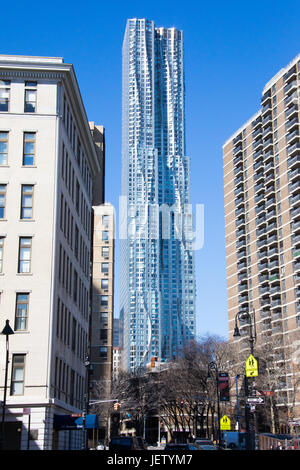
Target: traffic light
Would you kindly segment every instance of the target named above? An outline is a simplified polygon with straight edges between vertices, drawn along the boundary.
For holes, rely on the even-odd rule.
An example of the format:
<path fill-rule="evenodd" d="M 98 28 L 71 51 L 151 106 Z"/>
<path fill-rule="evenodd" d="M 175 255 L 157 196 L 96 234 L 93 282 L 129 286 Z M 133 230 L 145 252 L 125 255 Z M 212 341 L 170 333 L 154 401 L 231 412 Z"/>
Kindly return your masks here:
<path fill-rule="evenodd" d="M 117 401 L 115 404 L 114 402 L 114 410 L 118 411 L 117 410 L 119 409 L 120 405 Z"/>

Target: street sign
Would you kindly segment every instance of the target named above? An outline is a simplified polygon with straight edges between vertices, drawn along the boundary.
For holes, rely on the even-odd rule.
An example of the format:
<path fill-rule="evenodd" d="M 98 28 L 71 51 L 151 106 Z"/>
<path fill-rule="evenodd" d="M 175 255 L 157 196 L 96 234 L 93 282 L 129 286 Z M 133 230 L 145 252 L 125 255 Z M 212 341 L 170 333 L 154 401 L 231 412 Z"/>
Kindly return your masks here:
<path fill-rule="evenodd" d="M 232 429 L 231 428 L 231 422 L 229 418 L 225 415 L 221 418 L 220 423 L 220 429 L 224 431 Z"/>
<path fill-rule="evenodd" d="M 246 361 L 246 376 L 249 377 L 257 377 L 258 375 L 258 362 L 256 358 L 251 354 Z"/>
<path fill-rule="evenodd" d="M 31 408 L 23 408 L 23 414 L 26 415 L 28 414 L 28 416 L 31 412 Z"/>
<path fill-rule="evenodd" d="M 264 404 L 265 402 L 264 398 L 262 397 L 247 397 L 247 403 L 252 404 Z"/>

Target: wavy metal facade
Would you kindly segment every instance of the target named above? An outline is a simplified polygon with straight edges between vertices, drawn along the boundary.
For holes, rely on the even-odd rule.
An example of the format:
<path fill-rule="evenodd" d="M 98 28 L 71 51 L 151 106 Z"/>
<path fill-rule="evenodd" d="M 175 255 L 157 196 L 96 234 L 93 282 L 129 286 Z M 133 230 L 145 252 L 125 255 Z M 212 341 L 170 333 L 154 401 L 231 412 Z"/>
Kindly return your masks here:
<path fill-rule="evenodd" d="M 124 324 L 123 348 L 123 367 L 133 369 L 144 365 L 154 356 L 163 361 L 175 358 L 186 343 L 195 336 L 195 295 L 194 260 L 191 241 L 192 225 L 192 216 L 189 198 L 189 159 L 185 154 L 185 132 L 183 46 L 182 32 L 175 29 L 156 28 L 153 22 L 145 19 L 129 19 L 127 23 L 123 45 L 122 136 L 122 184 L 123 206 L 120 211 L 123 221 L 121 239 L 121 316 Z"/>

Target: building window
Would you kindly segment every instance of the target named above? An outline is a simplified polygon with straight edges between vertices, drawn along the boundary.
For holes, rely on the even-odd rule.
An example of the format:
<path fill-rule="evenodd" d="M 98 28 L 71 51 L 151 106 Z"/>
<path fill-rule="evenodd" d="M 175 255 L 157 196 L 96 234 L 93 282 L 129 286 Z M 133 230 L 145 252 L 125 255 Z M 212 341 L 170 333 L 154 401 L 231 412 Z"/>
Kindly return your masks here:
<path fill-rule="evenodd" d="M 101 282 L 101 289 L 108 289 L 108 279 L 102 279 Z"/>
<path fill-rule="evenodd" d="M 102 224 L 105 225 L 109 223 L 109 215 L 103 215 L 102 218 Z"/>
<path fill-rule="evenodd" d="M 108 273 L 109 267 L 109 263 L 102 263 L 101 266 L 101 272 L 104 273 Z"/>
<path fill-rule="evenodd" d="M 107 258 L 109 257 L 109 248 L 107 247 L 102 247 L 102 257 Z"/>
<path fill-rule="evenodd" d="M 35 153 L 36 135 L 35 133 L 27 132 L 24 133 L 23 146 L 23 166 L 33 166 L 35 163 Z"/>
<path fill-rule="evenodd" d="M 0 237 L 0 273 L 4 272 L 3 271 L 3 257 L 4 241 L 4 237 Z"/>
<path fill-rule="evenodd" d="M 37 91 L 36 86 L 37 88 L 37 82 L 25 82 L 25 99 L 24 112 L 34 113 L 36 110 L 36 101 Z"/>
<path fill-rule="evenodd" d="M 29 298 L 29 294 L 27 293 L 18 293 L 16 299 L 15 325 L 15 330 L 18 331 L 26 330 L 27 328 L 28 314 Z"/>
<path fill-rule="evenodd" d="M 19 244 L 19 254 L 18 269 L 18 273 L 30 273 L 31 271 L 31 256 L 32 242 L 32 238 L 26 237 L 20 237 Z"/>
<path fill-rule="evenodd" d="M 107 354 L 108 348 L 104 346 L 102 346 L 101 348 L 100 346 L 99 355 L 101 359 L 107 359 Z"/>
<path fill-rule="evenodd" d="M 107 231 L 102 231 L 102 241 L 108 241 L 109 239 L 109 232 Z"/>
<path fill-rule="evenodd" d="M 24 384 L 25 362 L 25 354 L 14 354 L 13 357 L 12 366 L 11 389 L 11 395 L 23 395 L 24 391 Z"/>
<path fill-rule="evenodd" d="M 22 185 L 21 198 L 21 219 L 32 219 L 33 215 L 33 185 Z"/>
<path fill-rule="evenodd" d="M 6 196 L 6 185 L 1 184 L 0 187 L 0 219 L 4 219 L 5 217 Z"/>
<path fill-rule="evenodd" d="M 2 80 L 0 80 L 0 111 L 3 112 L 7 112 L 9 111 L 10 91 L 10 81 Z"/>
<path fill-rule="evenodd" d="M 102 295 L 101 298 L 101 306 L 108 306 L 108 296 L 106 295 Z"/>
<path fill-rule="evenodd" d="M 0 165 L 7 165 L 8 146 L 8 132 L 5 132 L 1 131 L 0 134 Z"/>

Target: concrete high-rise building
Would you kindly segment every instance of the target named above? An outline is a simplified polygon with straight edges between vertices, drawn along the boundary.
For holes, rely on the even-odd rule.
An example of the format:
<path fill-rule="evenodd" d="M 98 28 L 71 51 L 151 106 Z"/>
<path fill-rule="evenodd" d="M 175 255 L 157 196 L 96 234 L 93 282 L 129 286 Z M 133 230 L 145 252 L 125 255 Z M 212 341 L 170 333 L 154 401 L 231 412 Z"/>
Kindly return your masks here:
<path fill-rule="evenodd" d="M 272 345 L 276 364 L 283 366 L 276 388 L 277 403 L 288 406 L 292 417 L 299 419 L 299 390 L 296 385 L 299 380 L 299 359 L 300 321 L 300 159 L 299 120 L 299 88 L 300 54 L 268 82 L 262 93 L 261 106 L 257 113 L 253 116 L 227 140 L 223 147 L 227 272 L 229 337 L 232 338 L 237 312 L 246 311 L 255 315 L 258 343 Z M 249 346 L 247 317 L 241 325 L 240 347 L 243 351 Z"/>
<path fill-rule="evenodd" d="M 90 304 L 90 260 L 92 233 L 92 208 L 93 182 L 101 172 L 101 164 L 92 136 L 73 67 L 60 58 L 13 56 L 0 55 L 0 62 L 0 255 L 1 259 L 0 288 L 1 293 L 0 316 L 3 327 L 7 318 L 15 333 L 9 337 L 9 359 L 4 434 L 4 447 L 14 449 L 39 449 L 44 450 L 81 448 L 82 431 L 65 431 L 58 425 L 61 417 L 81 413 L 83 409 L 86 379 L 85 359 L 88 351 Z M 0 340 L 0 377 L 1 399 L 4 395 L 5 335 Z"/>
<path fill-rule="evenodd" d="M 184 95 L 185 89 L 183 57 L 183 33 L 174 28 L 156 28 L 153 21 L 142 19 L 128 19 L 123 43 L 122 136 L 122 203 L 119 214 L 124 223 L 120 234 L 121 256 L 120 317 L 124 323 L 122 362 L 125 369 L 146 366 L 152 357 L 168 360 L 175 358 L 186 343 L 195 336 L 195 297 L 194 260 L 190 237 L 186 234 L 191 227 L 189 159 L 186 155 Z"/>

